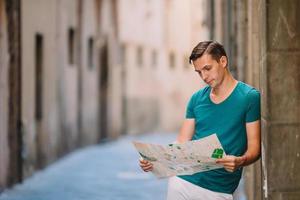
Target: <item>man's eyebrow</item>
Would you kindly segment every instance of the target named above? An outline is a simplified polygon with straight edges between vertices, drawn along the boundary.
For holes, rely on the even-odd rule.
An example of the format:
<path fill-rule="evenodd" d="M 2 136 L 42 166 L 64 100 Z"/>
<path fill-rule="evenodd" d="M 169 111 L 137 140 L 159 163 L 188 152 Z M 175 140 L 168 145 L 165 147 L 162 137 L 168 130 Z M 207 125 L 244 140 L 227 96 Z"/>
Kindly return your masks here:
<path fill-rule="evenodd" d="M 201 68 L 203 69 L 204 68 L 211 67 L 211 65 L 205 65 Z"/>
<path fill-rule="evenodd" d="M 208 68 L 206 67 L 211 67 L 211 65 L 204 65 L 201 69 Z M 196 72 L 200 72 L 200 70 L 195 69 Z"/>

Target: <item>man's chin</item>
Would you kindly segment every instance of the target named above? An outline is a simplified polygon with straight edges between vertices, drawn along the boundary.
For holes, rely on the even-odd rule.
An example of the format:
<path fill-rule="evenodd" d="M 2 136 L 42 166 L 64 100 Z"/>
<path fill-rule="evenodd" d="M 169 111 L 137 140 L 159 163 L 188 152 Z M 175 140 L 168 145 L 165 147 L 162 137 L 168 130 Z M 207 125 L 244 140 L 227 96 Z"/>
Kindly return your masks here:
<path fill-rule="evenodd" d="M 209 82 L 211 83 L 207 85 L 210 86 L 212 88 L 217 88 L 219 86 L 215 83 L 213 82 Z"/>
<path fill-rule="evenodd" d="M 214 85 L 214 82 L 212 81 L 205 83 L 211 87 L 215 86 Z"/>

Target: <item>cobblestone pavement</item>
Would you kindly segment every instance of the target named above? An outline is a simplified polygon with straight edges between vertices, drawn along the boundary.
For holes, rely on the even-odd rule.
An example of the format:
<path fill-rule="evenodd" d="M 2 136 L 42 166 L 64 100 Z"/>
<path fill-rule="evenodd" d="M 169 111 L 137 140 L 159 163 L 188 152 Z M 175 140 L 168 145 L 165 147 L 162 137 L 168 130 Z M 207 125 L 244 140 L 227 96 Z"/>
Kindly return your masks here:
<path fill-rule="evenodd" d="M 20 184 L 9 190 L 4 191 L 0 196 L 0 200 L 141 200 L 163 200 L 166 198 L 167 186 L 167 179 L 156 179 L 151 173 L 145 173 L 138 167 L 138 160 L 139 156 L 132 145 L 131 141 L 135 140 L 160 144 L 166 144 L 175 140 L 176 134 L 154 133 L 156 134 L 147 134 L 139 136 L 126 136 L 114 141 L 93 146 L 78 150 L 59 160 L 44 170 L 38 172 Z M 241 189 L 235 193 L 235 199 L 244 200 L 245 197 Z"/>

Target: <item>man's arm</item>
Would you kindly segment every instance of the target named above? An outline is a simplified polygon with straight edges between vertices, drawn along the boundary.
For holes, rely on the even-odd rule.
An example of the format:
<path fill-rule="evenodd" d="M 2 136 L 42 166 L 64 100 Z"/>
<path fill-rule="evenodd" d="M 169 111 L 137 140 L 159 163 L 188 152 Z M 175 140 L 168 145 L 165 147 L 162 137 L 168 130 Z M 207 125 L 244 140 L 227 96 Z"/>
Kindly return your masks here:
<path fill-rule="evenodd" d="M 195 119 L 191 118 L 193 119 L 185 119 L 180 130 L 179 134 L 178 134 L 176 142 L 179 143 L 183 143 L 191 140 L 195 130 Z"/>
<path fill-rule="evenodd" d="M 261 139 L 260 120 L 256 120 L 258 121 L 251 122 L 246 124 L 247 140 L 247 146 L 248 146 L 247 150 L 244 155 L 239 157 L 235 156 L 229 155 L 221 159 L 217 159 L 217 163 L 223 164 L 225 169 L 228 171 L 232 172 L 239 168 L 240 167 L 249 165 L 253 163 L 257 160 L 258 160 L 260 156 L 261 144 Z"/>
<path fill-rule="evenodd" d="M 246 152 L 243 156 L 245 157 L 245 160 L 242 166 L 246 166 L 251 164 L 258 160 L 260 156 L 261 150 L 261 131 L 260 120 L 256 120 L 258 121 L 247 123 L 246 125 L 247 137 L 248 143 L 248 147 Z"/>

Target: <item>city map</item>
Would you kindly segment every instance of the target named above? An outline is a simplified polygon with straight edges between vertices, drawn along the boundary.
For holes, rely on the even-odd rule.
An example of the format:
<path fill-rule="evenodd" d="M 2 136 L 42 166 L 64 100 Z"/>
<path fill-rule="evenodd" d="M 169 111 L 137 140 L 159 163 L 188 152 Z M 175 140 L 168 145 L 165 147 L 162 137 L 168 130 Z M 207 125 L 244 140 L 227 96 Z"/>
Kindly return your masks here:
<path fill-rule="evenodd" d="M 153 174 L 159 178 L 163 178 L 178 175 L 190 175 L 199 172 L 207 171 L 224 167 L 220 164 L 216 164 L 216 158 L 222 158 L 225 154 L 225 153 L 219 140 L 216 134 L 211 135 L 197 140 L 190 141 L 182 144 L 170 144 L 165 146 L 156 144 L 143 143 L 134 141 L 132 142 L 142 158 L 149 161 L 153 164 Z"/>

